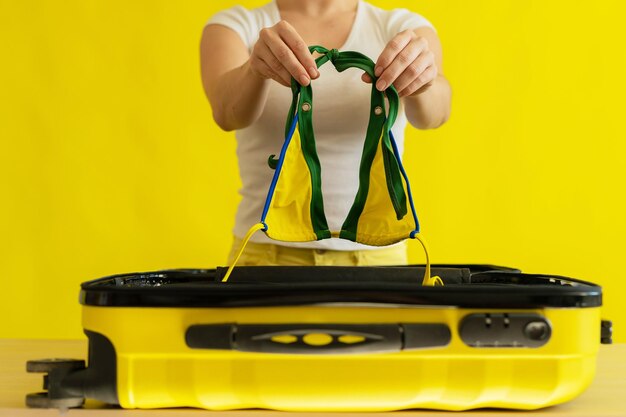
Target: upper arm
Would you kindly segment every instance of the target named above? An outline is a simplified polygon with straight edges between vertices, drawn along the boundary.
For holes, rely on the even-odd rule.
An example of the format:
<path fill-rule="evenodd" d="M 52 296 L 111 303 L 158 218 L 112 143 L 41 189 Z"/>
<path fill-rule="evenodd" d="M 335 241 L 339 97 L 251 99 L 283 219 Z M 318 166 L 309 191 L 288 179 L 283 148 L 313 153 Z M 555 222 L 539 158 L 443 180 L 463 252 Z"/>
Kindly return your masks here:
<path fill-rule="evenodd" d="M 205 93 L 210 101 L 216 85 L 220 77 L 227 72 L 236 68 L 244 64 L 249 59 L 249 54 L 248 49 L 241 37 L 233 30 L 223 25 L 217 24 L 209 24 L 204 28 L 201 40 L 200 49 L 201 61 L 200 59 L 202 81 Z"/>

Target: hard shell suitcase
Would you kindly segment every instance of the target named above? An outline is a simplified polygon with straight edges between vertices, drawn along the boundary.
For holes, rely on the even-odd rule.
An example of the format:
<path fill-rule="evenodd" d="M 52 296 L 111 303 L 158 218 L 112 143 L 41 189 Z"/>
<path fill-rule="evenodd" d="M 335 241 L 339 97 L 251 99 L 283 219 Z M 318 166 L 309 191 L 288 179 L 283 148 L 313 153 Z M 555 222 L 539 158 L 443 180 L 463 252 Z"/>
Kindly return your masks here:
<path fill-rule="evenodd" d="M 398 94 L 392 85 L 382 93 L 372 86 L 369 121 L 359 170 L 359 189 L 340 230 L 331 230 L 325 217 L 321 183 L 321 171 L 312 124 L 313 99 L 311 86 L 301 87 L 292 82 L 292 104 L 287 117 L 285 140 L 278 159 L 271 155 L 267 164 L 275 170 L 260 221 L 251 227 L 231 267 L 206 270 L 174 270 L 118 275 L 82 284 L 83 326 L 89 339 L 88 367 L 80 360 L 30 361 L 27 370 L 45 373 L 46 392 L 27 396 L 28 406 L 74 407 L 89 397 L 127 408 L 194 407 L 216 410 L 259 408 L 294 411 L 384 411 L 415 408 L 462 410 L 483 407 L 534 409 L 564 402 L 578 395 L 592 381 L 599 342 L 610 342 L 610 324 L 600 319 L 601 287 L 565 277 L 525 274 L 513 269 L 473 265 L 431 265 L 420 230 L 407 176 L 391 129 L 401 106 Z M 368 267 L 233 267 L 251 235 L 261 230 L 274 240 L 310 241 L 336 237 L 382 247 L 406 239 L 418 240 L 426 253 L 426 266 Z M 339 71 L 357 67 L 375 79 L 373 60 L 355 51 L 342 52 L 314 46 L 309 49 L 322 55 L 316 59 L 318 66 L 330 61 Z"/>
<path fill-rule="evenodd" d="M 462 410 L 484 407 L 534 409 L 561 403 L 577 396 L 592 382 L 599 342 L 610 343 L 610 324 L 600 319 L 601 288 L 594 284 L 563 277 L 521 273 L 517 270 L 477 265 L 433 265 L 433 272 L 440 276 L 446 286 L 422 287 L 423 267 L 237 267 L 227 283 L 220 282 L 226 268 L 203 270 L 173 270 L 117 275 L 82 284 L 83 326 L 89 340 L 89 367 L 77 361 L 33 361 L 28 364 L 31 371 L 47 372 L 47 393 L 29 395 L 26 402 L 33 406 L 77 406 L 87 397 L 130 408 L 195 407 L 217 410 L 261 408 L 291 411 L 383 411 L 418 408 Z"/>

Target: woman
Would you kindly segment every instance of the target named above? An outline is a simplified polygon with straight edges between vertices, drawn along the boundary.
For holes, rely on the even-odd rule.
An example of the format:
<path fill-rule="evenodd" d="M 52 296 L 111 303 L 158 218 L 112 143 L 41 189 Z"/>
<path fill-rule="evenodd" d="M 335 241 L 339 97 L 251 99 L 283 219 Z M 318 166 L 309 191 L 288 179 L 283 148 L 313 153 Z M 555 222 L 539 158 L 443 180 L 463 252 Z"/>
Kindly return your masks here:
<path fill-rule="evenodd" d="M 355 69 L 338 74 L 329 63 L 318 70 L 307 45 L 321 45 L 329 49 L 355 50 L 375 59 L 376 88 L 381 91 L 393 84 L 402 98 L 402 108 L 392 131 L 402 152 L 406 122 L 420 129 L 437 128 L 449 118 L 451 89 L 442 72 L 442 55 L 440 42 L 434 29 L 426 19 L 404 9 L 382 10 L 362 0 L 275 0 L 260 8 L 248 10 L 238 6 L 219 13 L 211 18 L 204 29 L 201 44 L 202 81 L 216 122 L 225 131 L 236 130 L 237 150 L 242 181 L 242 199 L 237 212 L 231 260 L 248 228 L 258 222 L 273 173 L 266 165 L 269 154 L 277 154 L 284 140 L 284 126 L 291 99 L 290 81 L 292 77 L 304 86 L 319 78 L 313 85 L 316 106 L 313 121 L 319 158 L 321 162 L 325 213 L 331 230 L 339 229 L 349 210 L 358 186 L 358 170 L 369 111 L 371 78 Z M 301 243 L 275 242 L 261 234 L 256 234 L 241 258 L 239 265 L 390 265 L 407 263 L 406 246 L 401 244 L 378 248 L 338 239 Z"/>

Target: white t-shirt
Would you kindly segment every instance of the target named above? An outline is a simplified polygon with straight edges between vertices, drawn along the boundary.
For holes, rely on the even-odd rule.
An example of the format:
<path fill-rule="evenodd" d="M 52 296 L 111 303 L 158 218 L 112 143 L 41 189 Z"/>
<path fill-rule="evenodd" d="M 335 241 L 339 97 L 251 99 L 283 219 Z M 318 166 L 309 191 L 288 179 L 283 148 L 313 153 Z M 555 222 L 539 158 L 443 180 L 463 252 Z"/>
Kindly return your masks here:
<path fill-rule="evenodd" d="M 325 213 L 330 230 L 339 231 L 354 200 L 358 187 L 359 165 L 369 117 L 371 86 L 361 80 L 362 70 L 349 69 L 339 74 L 329 61 L 320 68 L 320 78 L 311 82 L 315 106 L 313 121 L 317 150 L 321 165 L 322 189 Z M 257 122 L 236 132 L 238 162 L 242 185 L 240 192 L 242 199 L 238 208 L 233 234 L 241 239 L 252 225 L 259 222 L 269 186 L 274 172 L 266 163 L 270 154 L 278 155 L 284 140 L 285 123 L 292 98 L 291 89 L 272 81 L 265 107 Z M 424 17 L 404 9 L 384 10 L 360 0 L 352 29 L 346 41 L 339 51 L 351 50 L 361 52 L 375 61 L 389 41 L 401 31 L 431 25 Z M 250 10 L 238 6 L 216 13 L 207 23 L 223 25 L 235 31 L 251 52 L 262 28 L 273 26 L 281 20 L 275 0 L 261 7 Z M 298 243 L 273 241 L 261 232 L 253 236 L 252 241 L 262 243 L 274 243 L 287 246 L 336 250 L 358 250 L 375 248 L 341 239 L 328 239 L 319 241 Z M 392 130 L 400 152 L 404 149 L 404 131 L 407 121 L 402 107 Z"/>

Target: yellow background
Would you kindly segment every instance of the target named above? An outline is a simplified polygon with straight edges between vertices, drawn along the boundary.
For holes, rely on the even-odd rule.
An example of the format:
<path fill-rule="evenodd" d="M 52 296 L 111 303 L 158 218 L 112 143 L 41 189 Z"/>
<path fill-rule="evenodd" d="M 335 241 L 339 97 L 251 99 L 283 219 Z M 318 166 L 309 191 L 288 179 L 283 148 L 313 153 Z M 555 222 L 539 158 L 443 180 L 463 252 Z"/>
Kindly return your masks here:
<path fill-rule="evenodd" d="M 78 292 L 80 282 L 113 273 L 180 267 L 211 267 L 225 263 L 239 187 L 233 134 L 221 132 L 213 122 L 199 79 L 199 40 L 204 21 L 218 9 L 234 5 L 235 1 L 161 0 L 139 1 L 51 1 L 26 2 L 0 0 L 0 186 L 0 250 L 1 256 L 0 337 L 81 338 Z M 435 262 L 481 262 L 517 266 L 527 271 L 561 274 L 602 283 L 605 293 L 604 316 L 616 321 L 617 340 L 625 343 L 626 310 L 620 300 L 626 289 L 622 263 L 626 228 L 624 186 L 626 68 L 624 8 L 620 0 L 581 1 L 479 0 L 424 0 L 416 1 L 372 1 L 382 7 L 411 7 L 435 23 L 444 46 L 445 72 L 454 89 L 453 115 L 447 126 L 431 132 L 408 131 L 405 159 L 417 199 L 418 212 Z M 411 261 L 423 260 L 416 244 L 411 247 Z M 264 1 L 243 1 L 249 8 Z"/>

